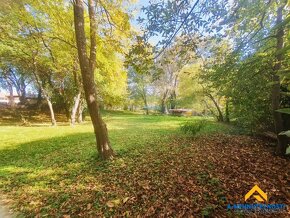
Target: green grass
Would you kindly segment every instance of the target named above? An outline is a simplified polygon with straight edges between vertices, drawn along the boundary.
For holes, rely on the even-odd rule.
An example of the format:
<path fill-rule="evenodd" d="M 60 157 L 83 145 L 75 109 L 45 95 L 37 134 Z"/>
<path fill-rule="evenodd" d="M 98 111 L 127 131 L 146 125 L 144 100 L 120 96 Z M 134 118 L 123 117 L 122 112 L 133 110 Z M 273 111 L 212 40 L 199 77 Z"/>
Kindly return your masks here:
<path fill-rule="evenodd" d="M 101 174 L 109 172 L 112 168 L 126 165 L 128 171 L 134 164 L 135 159 L 143 155 L 144 151 L 151 152 L 164 149 L 163 145 L 167 144 L 175 136 L 182 134 L 179 129 L 180 125 L 186 121 L 201 119 L 197 117 L 188 118 L 184 117 L 156 116 L 137 115 L 125 113 L 105 113 L 104 118 L 108 126 L 111 143 L 118 156 L 116 160 L 112 162 L 104 162 L 99 160 L 97 155 L 94 136 L 92 126 L 89 122 L 73 127 L 67 125 L 52 127 L 45 125 L 41 125 L 28 127 L 12 126 L 0 126 L 0 132 L 1 136 L 0 143 L 0 192 L 4 193 L 8 199 L 14 199 L 13 204 L 25 214 L 66 214 L 61 208 L 69 208 L 67 213 L 78 213 L 74 210 L 81 210 L 73 205 L 67 206 L 72 199 L 75 199 L 74 203 L 81 199 L 84 204 L 88 203 L 97 209 L 105 206 L 96 200 L 92 203 L 92 199 L 98 199 L 98 196 L 114 197 L 114 193 L 107 193 L 103 188 L 105 185 Z M 230 127 L 211 121 L 209 125 L 205 128 L 204 133 L 229 131 Z M 94 197 L 84 197 L 94 192 Z M 131 165 L 127 163 L 130 162 L 130 157 L 132 157 Z M 125 162 L 122 158 L 127 158 Z M 80 197 L 77 193 L 82 193 Z"/>

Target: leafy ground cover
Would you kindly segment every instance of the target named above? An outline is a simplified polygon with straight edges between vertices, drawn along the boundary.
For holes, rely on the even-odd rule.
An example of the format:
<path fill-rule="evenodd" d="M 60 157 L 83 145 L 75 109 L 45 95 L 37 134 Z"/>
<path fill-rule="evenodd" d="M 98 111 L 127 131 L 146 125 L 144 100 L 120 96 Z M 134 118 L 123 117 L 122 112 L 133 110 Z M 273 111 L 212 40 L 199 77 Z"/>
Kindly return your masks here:
<path fill-rule="evenodd" d="M 29 127 L 4 125 L 0 127 L 0 192 L 5 196 L 5 200 L 24 216 L 59 217 L 114 217 L 118 216 L 137 217 L 160 217 L 164 216 L 185 217 L 237 217 L 225 208 L 228 203 L 242 203 L 244 196 L 256 183 L 269 194 L 269 203 L 284 203 L 289 205 L 289 160 L 273 156 L 271 142 L 248 136 L 230 135 L 231 127 L 211 121 L 197 137 L 183 136 L 178 127 L 184 122 L 201 118 L 195 117 L 191 118 L 179 117 L 137 115 L 119 112 L 119 113 L 105 113 L 105 119 L 108 124 L 112 144 L 117 153 L 117 157 L 111 162 L 102 162 L 97 157 L 91 125 L 89 122 L 73 127 L 66 125 L 52 127 L 33 124 Z M 266 215 L 262 217 L 287 217 L 287 210 L 282 213 Z"/>

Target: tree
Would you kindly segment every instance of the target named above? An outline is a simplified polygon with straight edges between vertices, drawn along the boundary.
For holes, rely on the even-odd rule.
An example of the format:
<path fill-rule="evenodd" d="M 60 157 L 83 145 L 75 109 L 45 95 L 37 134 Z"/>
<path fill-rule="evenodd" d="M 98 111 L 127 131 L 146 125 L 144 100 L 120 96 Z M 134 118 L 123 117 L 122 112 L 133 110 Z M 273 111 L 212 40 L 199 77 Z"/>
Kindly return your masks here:
<path fill-rule="evenodd" d="M 194 52 L 195 46 L 187 47 L 185 42 L 189 38 L 184 36 L 185 37 L 180 37 L 175 40 L 174 44 L 165 49 L 162 55 L 161 55 L 156 59 L 155 64 L 159 70 L 159 74 L 155 77 L 157 77 L 154 82 L 154 85 L 158 91 L 160 96 L 160 100 L 161 112 L 167 114 L 168 112 L 168 101 L 170 104 L 170 109 L 175 109 L 176 99 L 177 95 L 176 92 L 178 85 L 179 79 L 179 75 L 182 69 L 187 65 L 195 61 L 195 56 Z M 191 40 L 193 44 L 193 39 L 191 39 Z"/>
<path fill-rule="evenodd" d="M 31 80 L 27 74 L 28 73 L 23 72 L 23 69 L 14 67 L 14 66 L 8 63 L 3 63 L 1 68 L 3 69 L 1 72 L 1 78 L 3 82 L 12 87 L 16 90 L 18 96 L 19 96 L 21 105 L 22 104 L 25 104 L 26 100 L 26 90 L 27 86 L 31 83 Z M 7 66 L 2 66 L 5 65 Z"/>
<path fill-rule="evenodd" d="M 283 59 L 288 49 L 285 43 L 285 31 L 289 22 L 289 16 L 287 17 L 288 10 L 286 6 L 287 0 L 275 1 L 269 1 L 257 1 L 253 2 L 247 1 L 236 2 L 228 16 L 224 21 L 227 26 L 227 31 L 234 39 L 234 50 L 232 54 L 237 58 L 236 63 L 238 64 L 242 63 L 240 70 L 247 69 L 247 72 L 251 72 L 248 77 L 243 76 L 243 79 L 248 79 L 249 82 L 254 82 L 253 78 L 262 77 L 261 74 L 265 74 L 263 80 L 257 80 L 249 90 L 247 96 L 249 100 L 253 93 L 249 94 L 253 90 L 259 90 L 257 84 L 261 84 L 260 88 L 267 94 L 262 97 L 261 95 L 260 102 L 256 102 L 255 107 L 259 106 L 259 111 L 261 111 L 260 107 L 267 110 L 267 105 L 263 105 L 265 96 L 268 97 L 267 101 L 271 108 L 272 114 L 271 121 L 267 124 L 274 122 L 275 126 L 275 131 L 278 139 L 277 148 L 277 153 L 284 156 L 287 146 L 287 141 L 284 136 L 278 134 L 286 129 L 286 122 L 277 110 L 286 106 L 285 102 L 281 101 L 281 87 L 287 87 L 288 82 L 287 75 L 281 73 L 287 69 L 287 62 Z M 232 64 L 233 67 L 238 65 Z M 260 99 L 255 97 L 255 100 Z M 264 81 L 263 86 L 261 82 Z"/>
<path fill-rule="evenodd" d="M 183 0 L 179 1 L 156 0 L 158 1 L 150 1 L 150 4 L 146 7 L 142 8 L 147 18 L 139 18 L 139 21 L 145 25 L 146 33 L 145 37 L 147 41 L 150 37 L 158 35 L 161 39 L 157 45 L 158 49 L 159 48 L 155 57 L 159 57 L 164 52 L 166 48 L 172 44 L 177 36 L 187 36 L 190 38 L 185 42 L 189 46 L 194 46 L 196 37 L 203 35 L 210 35 L 219 34 L 219 26 L 216 25 L 217 21 L 221 20 L 226 13 L 229 6 L 229 0 L 219 1 L 212 0 L 202 1 L 198 0 L 194 1 Z"/>
<path fill-rule="evenodd" d="M 132 67 L 129 67 L 128 72 L 128 81 L 129 97 L 130 99 L 134 99 L 135 101 L 135 103 L 139 101 L 139 98 L 142 102 L 143 108 L 145 109 L 147 116 L 149 113 L 149 108 L 148 101 L 150 85 L 152 82 L 152 78 L 150 74 L 140 74 L 135 71 Z"/>
<path fill-rule="evenodd" d="M 137 35 L 135 44 L 133 44 L 129 52 L 126 56 L 126 65 L 128 69 L 128 73 L 129 77 L 128 81 L 129 85 L 129 89 L 131 90 L 131 97 L 136 98 L 141 98 L 143 101 L 147 116 L 149 113 L 148 98 L 149 88 L 154 79 L 154 75 L 158 74 L 158 69 L 156 69 L 153 60 L 152 46 L 147 42 L 143 40 L 145 39 Z"/>
<path fill-rule="evenodd" d="M 277 9 L 276 20 L 276 26 L 277 28 L 275 37 L 276 39 L 276 45 L 275 58 L 276 62 L 274 66 L 273 82 L 271 100 L 272 98 L 272 106 L 275 129 L 277 136 L 278 140 L 277 151 L 278 154 L 282 155 L 286 154 L 286 150 L 288 145 L 287 140 L 287 139 L 284 135 L 280 135 L 281 132 L 285 130 L 281 113 L 277 111 L 280 107 L 281 96 L 280 92 L 281 81 L 279 74 L 279 72 L 282 68 L 283 54 L 281 51 L 282 50 L 284 46 L 284 42 L 285 28 L 283 24 L 282 25 L 283 19 L 283 11 L 286 6 L 287 2 L 286 0 L 282 0 L 278 5 Z"/>
<path fill-rule="evenodd" d="M 93 0 L 88 0 L 88 7 L 90 23 L 90 56 L 87 55 L 87 41 L 85 32 L 84 9 L 84 4 L 82 0 L 76 0 L 73 2 L 74 10 L 74 20 L 75 28 L 76 40 L 78 51 L 79 61 L 80 65 L 85 96 L 91 118 L 94 128 L 97 143 L 97 147 L 99 154 L 101 158 L 108 159 L 113 157 L 114 153 L 111 147 L 109 139 L 106 125 L 102 119 L 99 106 L 95 84 L 94 73 L 96 66 L 96 33 L 95 6 Z"/>
<path fill-rule="evenodd" d="M 189 64 L 182 68 L 182 69 L 179 73 L 179 78 L 177 90 L 177 105 L 182 108 L 188 108 L 192 109 L 194 113 L 199 114 L 205 113 L 205 112 L 209 110 L 211 111 L 214 116 L 216 114 L 215 113 L 212 106 L 205 95 L 204 91 L 203 84 L 200 79 L 200 75 L 202 71 L 202 65 L 200 60 L 196 60 L 196 62 L 194 63 Z"/>
<path fill-rule="evenodd" d="M 2 60 L 10 63 L 13 68 L 20 69 L 24 72 L 27 77 L 34 81 L 35 86 L 39 88 L 41 91 L 48 104 L 50 112 L 52 125 L 56 125 L 52 101 L 52 80 L 53 76 L 52 72 L 52 64 L 51 62 L 53 58 L 51 54 L 47 55 L 47 47 L 42 37 L 42 33 L 39 29 L 45 30 L 46 28 L 45 24 L 37 19 L 40 14 L 34 13 L 34 9 L 29 3 L 25 5 L 20 1 L 12 2 L 8 10 L 3 11 L 1 18 L 1 27 L 3 31 L 1 35 L 3 44 L 0 48 L 0 50 L 3 55 Z"/>

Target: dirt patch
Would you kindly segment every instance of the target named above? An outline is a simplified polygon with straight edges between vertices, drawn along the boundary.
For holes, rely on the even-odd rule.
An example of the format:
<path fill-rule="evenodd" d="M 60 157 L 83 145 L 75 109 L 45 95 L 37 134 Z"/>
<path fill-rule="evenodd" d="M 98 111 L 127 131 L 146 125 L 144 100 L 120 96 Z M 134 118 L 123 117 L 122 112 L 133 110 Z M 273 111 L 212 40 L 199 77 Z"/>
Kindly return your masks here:
<path fill-rule="evenodd" d="M 17 216 L 13 213 L 13 212 L 14 211 L 10 210 L 7 204 L 7 203 L 4 202 L 4 200 L 0 200 L 0 217 L 3 218 L 12 218 Z"/>

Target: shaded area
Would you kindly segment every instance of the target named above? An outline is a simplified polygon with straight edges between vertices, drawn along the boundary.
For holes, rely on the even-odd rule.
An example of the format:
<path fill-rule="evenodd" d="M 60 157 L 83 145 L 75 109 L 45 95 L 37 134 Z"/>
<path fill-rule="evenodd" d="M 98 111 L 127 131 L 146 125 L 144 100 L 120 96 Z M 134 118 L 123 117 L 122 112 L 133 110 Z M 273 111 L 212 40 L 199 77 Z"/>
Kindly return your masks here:
<path fill-rule="evenodd" d="M 49 113 L 49 111 L 42 112 L 42 111 L 26 109 L 24 108 L 12 108 L 0 106 L 0 126 L 9 126 L 13 125 L 20 126 L 28 126 L 42 123 L 46 123 L 50 125 L 51 125 L 51 119 Z M 67 118 L 62 114 L 55 114 L 57 122 L 68 122 Z"/>

